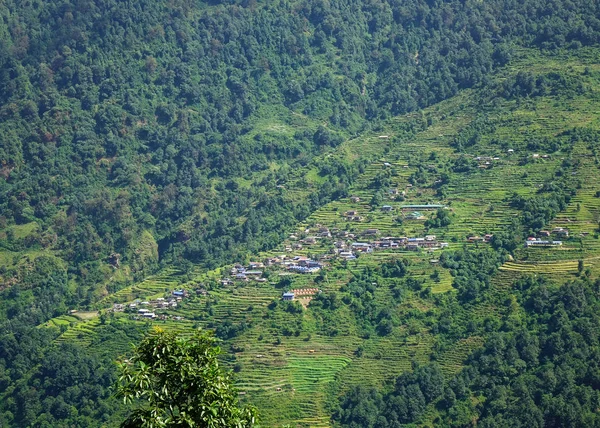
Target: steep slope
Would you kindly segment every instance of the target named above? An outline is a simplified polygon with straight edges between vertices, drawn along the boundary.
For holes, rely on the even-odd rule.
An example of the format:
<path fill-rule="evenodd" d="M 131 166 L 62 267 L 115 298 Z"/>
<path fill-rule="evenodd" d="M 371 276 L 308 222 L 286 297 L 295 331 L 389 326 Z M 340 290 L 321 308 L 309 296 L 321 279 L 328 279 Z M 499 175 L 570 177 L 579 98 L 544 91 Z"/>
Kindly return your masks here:
<path fill-rule="evenodd" d="M 292 236 L 273 250 L 234 260 L 245 265 L 271 258 L 307 256 L 325 264 L 317 274 L 291 274 L 284 266 L 259 267 L 267 281 L 235 281 L 231 263 L 210 271 L 198 265 L 186 275 L 172 269 L 106 297 L 98 306 L 105 318 L 75 321 L 56 341 L 63 343 L 77 343 L 92 352 L 126 352 L 125 342 L 106 336 L 106 330 L 143 329 L 152 324 L 184 332 L 196 327 L 215 329 L 228 353 L 225 360 L 236 372 L 242 399 L 259 405 L 265 426 L 329 426 L 339 398 L 356 386 L 373 387 L 385 394 L 392 379 L 435 360 L 446 383 L 434 387 L 443 390 L 465 365 L 477 365 L 467 357 L 499 331 L 513 332 L 528 326 L 530 309 L 519 293 L 530 273 L 542 276 L 554 287 L 577 278 L 587 268 L 586 281 L 594 281 L 600 268 L 596 231 L 600 201 L 594 194 L 600 187 L 595 156 L 598 131 L 597 111 L 600 69 L 595 62 L 597 49 L 583 49 L 576 53 L 559 52 L 549 55 L 521 49 L 511 66 L 503 69 L 481 90 L 469 90 L 420 112 L 391 119 L 379 130 L 342 143 L 335 151 L 296 171 L 298 179 L 288 181 L 280 191 L 293 198 L 311 198 L 310 184 L 325 180 L 342 165 L 356 163 L 359 174 L 345 193 L 324 205 L 294 227 Z M 444 414 L 437 392 L 405 415 L 403 421 L 430 424 L 459 422 L 496 411 L 481 396 L 478 409 L 459 401 L 453 413 Z M 374 246 L 385 237 L 422 237 L 435 234 L 433 249 L 381 248 L 348 261 L 334 252 L 334 242 L 368 242 Z M 181 288 L 191 293 L 170 310 L 154 310 L 165 319 L 150 322 L 138 319 L 137 310 L 114 311 L 113 303 L 151 302 Z M 526 238 L 557 227 L 569 228 L 570 236 L 561 238 L 561 246 L 523 248 Z M 383 426 L 352 409 L 354 399 L 348 399 L 337 414 L 340 421 Z M 280 301 L 283 291 L 319 288 L 320 294 L 299 304 Z M 429 210 L 431 204 L 446 206 L 448 210 Z M 410 217 L 418 209 L 422 216 Z"/>
<path fill-rule="evenodd" d="M 2 238 L 5 285 L 22 283 L 22 266 L 36 265 L 39 255 L 63 260 L 55 270 L 72 282 L 61 286 L 61 305 L 89 304 L 111 290 L 153 272 L 162 263 L 178 263 L 184 268 L 191 262 L 214 266 L 240 253 L 270 248 L 281 239 L 283 230 L 327 200 L 338 187 L 326 188 L 321 199 L 270 198 L 272 204 L 264 204 L 265 195 L 271 195 L 317 154 L 368 127 L 372 121 L 421 108 L 485 81 L 493 68 L 510 60 L 513 44 L 575 48 L 598 41 L 598 6 L 593 2 L 557 2 L 551 6 L 534 1 L 450 2 L 401 1 L 267 2 L 126 2 L 81 0 L 73 2 L 5 2 L 0 48 L 2 120 L 0 211 Z M 112 265 L 126 265 L 131 270 L 115 278 Z M 338 190 L 346 190 L 349 177 L 340 177 Z M 13 263 L 24 255 L 31 262 Z M 22 228 L 36 231 L 24 236 Z"/>

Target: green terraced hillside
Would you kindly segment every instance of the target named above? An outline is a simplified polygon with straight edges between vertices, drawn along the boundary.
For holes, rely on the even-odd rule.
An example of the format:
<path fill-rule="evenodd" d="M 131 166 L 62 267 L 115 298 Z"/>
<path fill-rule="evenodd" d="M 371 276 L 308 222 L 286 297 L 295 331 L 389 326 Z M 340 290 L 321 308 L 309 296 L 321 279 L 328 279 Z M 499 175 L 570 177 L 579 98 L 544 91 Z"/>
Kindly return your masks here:
<path fill-rule="evenodd" d="M 364 162 L 348 193 L 327 203 L 289 230 L 289 237 L 271 251 L 258 253 L 211 271 L 198 267 L 185 274 L 172 268 L 106 296 L 97 306 L 101 313 L 109 315 L 102 323 L 131 323 L 144 328 L 154 324 L 185 333 L 197 327 L 215 329 L 223 339 L 224 361 L 234 372 L 241 400 L 258 406 L 263 426 L 332 427 L 331 415 L 341 395 L 358 385 L 388 388 L 394 377 L 435 360 L 447 377 L 459 373 L 471 353 L 482 346 L 486 332 L 481 326 L 463 332 L 461 337 L 444 336 L 441 326 L 449 311 L 463 325 L 501 322 L 512 314 L 503 302 L 510 301 L 514 282 L 529 275 L 543 276 L 555 285 L 586 274 L 596 278 L 600 272 L 600 196 L 600 162 L 597 156 L 598 142 L 571 136 L 574 129 L 600 130 L 600 66 L 596 61 L 597 49 L 583 50 L 576 55 L 565 52 L 551 56 L 524 50 L 484 88 L 464 91 L 452 98 L 418 112 L 390 119 L 383 127 L 342 143 L 328 158 Z M 485 235 L 498 235 L 516 229 L 518 246 L 503 255 L 503 263 L 492 276 L 485 298 L 449 304 L 457 271 L 447 265 L 446 256 L 459 251 L 484 252 L 494 245 Z M 549 231 L 562 227 L 570 232 L 557 247 L 524 248 L 528 227 L 520 222 L 521 210 L 514 205 L 514 198 L 537 196 L 541 188 L 566 177 L 575 191 L 567 206 L 543 227 Z M 512 98 L 500 96 L 502 85 L 523 70 L 536 76 L 558 74 L 581 84 L 582 91 L 558 87 L 544 95 Z M 261 262 L 284 255 L 289 259 L 300 256 L 322 261 L 321 271 L 310 274 L 291 273 L 280 264 L 262 268 L 264 281 L 238 281 L 230 271 L 235 263 Z M 377 249 L 348 260 L 339 256 L 334 242 L 374 242 L 387 237 L 422 237 L 435 234 L 436 247 L 415 249 Z M 155 311 L 168 317 L 151 321 L 137 319 L 136 311 L 112 313 L 112 304 L 129 304 L 169 296 L 180 288 L 190 293 L 173 309 Z M 63 315 L 48 322 L 65 330 L 56 341 L 73 341 L 92 348 L 106 345 L 95 341 L 95 331 L 101 324 L 100 317 L 84 321 Z M 380 276 L 367 296 L 354 291 L 352 283 L 398 260 L 407 267 L 402 279 Z M 286 186 L 286 195 L 308 195 L 305 183 L 322 179 L 318 169 L 312 167 Z M 423 218 L 411 219 L 406 205 L 424 206 L 434 204 L 443 205 L 450 224 L 435 227 L 436 210 L 421 208 Z M 319 288 L 320 295 L 296 305 L 280 301 L 283 291 Z M 432 408 L 423 424 L 435 426 L 436 411 Z M 380 319 L 389 320 L 391 330 L 382 332 Z M 376 315 L 366 322 L 367 307 Z M 127 348 L 123 342 L 114 351 L 125 352 Z M 315 236 L 325 229 L 334 236 Z M 416 281 L 412 289 L 406 282 L 407 277 Z"/>

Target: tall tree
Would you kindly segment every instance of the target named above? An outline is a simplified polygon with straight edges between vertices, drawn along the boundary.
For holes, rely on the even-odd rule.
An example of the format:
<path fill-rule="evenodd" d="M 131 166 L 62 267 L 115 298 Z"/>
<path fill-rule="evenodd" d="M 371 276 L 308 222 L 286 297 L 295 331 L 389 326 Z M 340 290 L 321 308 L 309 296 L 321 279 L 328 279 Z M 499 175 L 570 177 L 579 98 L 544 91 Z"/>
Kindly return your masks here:
<path fill-rule="evenodd" d="M 255 408 L 250 406 L 238 407 L 237 394 L 229 374 L 220 367 L 217 357 L 221 351 L 215 344 L 216 339 L 206 332 L 198 331 L 190 338 L 167 332 L 157 328 L 135 348 L 133 357 L 119 363 L 120 374 L 118 388 L 119 393 L 126 403 L 139 404 L 120 426 L 125 427 L 206 427 L 214 428 L 249 427 L 254 425 L 257 415 Z"/>

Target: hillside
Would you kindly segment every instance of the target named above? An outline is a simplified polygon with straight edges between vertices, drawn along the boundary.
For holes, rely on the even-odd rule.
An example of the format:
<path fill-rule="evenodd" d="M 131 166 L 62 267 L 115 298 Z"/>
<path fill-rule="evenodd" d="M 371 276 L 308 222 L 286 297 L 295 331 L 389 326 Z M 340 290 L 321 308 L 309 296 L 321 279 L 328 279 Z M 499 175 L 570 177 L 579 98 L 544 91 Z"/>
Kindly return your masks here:
<path fill-rule="evenodd" d="M 265 282 L 238 280 L 229 263 L 211 271 L 200 266 L 185 274 L 172 268 L 110 295 L 96 305 L 102 316 L 79 319 L 60 316 L 45 326 L 65 325 L 56 343 L 82 345 L 89 352 L 115 354 L 127 351 L 126 331 L 142 330 L 153 324 L 183 332 L 199 327 L 216 329 L 228 354 L 225 362 L 235 371 L 241 399 L 258 405 L 265 426 L 328 426 L 342 396 L 357 387 L 376 387 L 383 395 L 395 377 L 434 362 L 447 383 L 461 376 L 461 369 L 478 364 L 470 355 L 498 335 L 527 330 L 534 336 L 541 334 L 531 324 L 535 318 L 525 296 L 524 281 L 544 281 L 527 287 L 556 289 L 566 282 L 579 281 L 582 291 L 597 278 L 600 267 L 598 227 L 600 177 L 595 155 L 598 131 L 597 110 L 600 67 L 594 63 L 597 49 L 583 49 L 574 54 L 565 52 L 548 55 L 520 49 L 510 67 L 502 68 L 485 88 L 464 92 L 432 107 L 387 121 L 380 130 L 343 142 L 337 150 L 297 173 L 299 178 L 286 184 L 285 193 L 305 197 L 307 180 L 320 181 L 335 164 L 364 160 L 346 195 L 327 203 L 290 230 L 290 237 L 271 251 L 258 252 L 234 261 L 262 272 Z M 444 410 L 445 395 L 404 419 L 428 424 L 455 423 L 489 412 L 484 396 L 479 407 L 463 403 L 459 414 Z M 155 301 L 181 288 L 187 294 L 174 309 L 150 309 L 165 320 L 143 321 L 137 308 L 122 310 L 116 305 Z M 291 273 L 275 261 L 284 253 L 289 261 L 299 256 L 321 261 L 322 269 L 314 274 Z M 431 245 L 422 244 L 415 252 L 399 239 L 433 236 Z M 562 242 L 555 246 L 524 246 L 527 237 Z M 295 289 L 298 303 L 280 301 L 283 292 Z M 352 242 L 370 243 L 374 251 L 360 253 Z M 345 256 L 334 248 L 343 242 L 357 258 Z M 301 300 L 301 290 L 319 289 L 321 294 Z M 355 426 L 371 426 L 354 411 Z M 387 238 L 400 244 L 398 248 L 382 248 Z M 558 238 L 559 228 L 567 229 L 570 235 Z M 353 418 L 342 412 L 340 418 L 347 423 Z M 439 210 L 426 207 L 435 204 L 448 208 Z M 272 267 L 260 266 L 271 258 Z M 546 239 L 544 229 L 554 235 Z"/>
<path fill-rule="evenodd" d="M 116 426 L 126 411 L 111 393 L 115 361 L 154 324 L 186 334 L 199 327 L 215 330 L 224 350 L 223 363 L 234 371 L 241 399 L 259 406 L 263 426 L 395 426 L 405 424 L 463 426 L 476 420 L 493 427 L 515 420 L 525 426 L 589 426 L 595 424 L 598 398 L 596 376 L 600 198 L 598 166 L 599 15 L 594 2 L 492 2 L 350 1 L 321 2 L 89 2 L 7 2 L 0 12 L 6 25 L 0 31 L 0 426 Z M 294 292 L 293 301 L 283 301 L 284 292 Z M 517 408 L 522 401 L 532 412 Z"/>

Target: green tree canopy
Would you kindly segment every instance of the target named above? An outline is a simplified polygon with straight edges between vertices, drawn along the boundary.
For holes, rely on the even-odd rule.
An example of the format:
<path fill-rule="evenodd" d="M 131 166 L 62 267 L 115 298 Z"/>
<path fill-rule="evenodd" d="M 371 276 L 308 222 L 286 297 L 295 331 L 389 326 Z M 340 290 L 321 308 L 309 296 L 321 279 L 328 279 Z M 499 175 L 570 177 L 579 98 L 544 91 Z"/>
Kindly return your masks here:
<path fill-rule="evenodd" d="M 219 364 L 217 357 L 221 351 L 215 344 L 216 340 L 210 333 L 198 331 L 190 338 L 180 336 L 157 328 L 134 349 L 134 356 L 119 363 L 120 373 L 118 390 L 125 402 L 139 404 L 121 426 L 126 427 L 252 427 L 256 418 L 256 411 L 252 406 L 238 407 L 237 395 L 230 376 Z"/>

